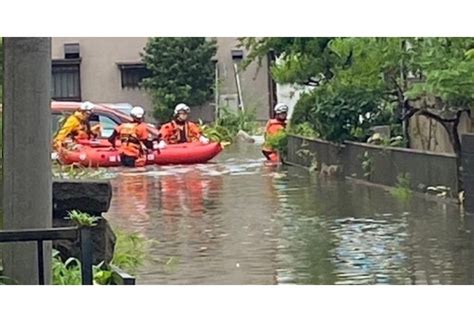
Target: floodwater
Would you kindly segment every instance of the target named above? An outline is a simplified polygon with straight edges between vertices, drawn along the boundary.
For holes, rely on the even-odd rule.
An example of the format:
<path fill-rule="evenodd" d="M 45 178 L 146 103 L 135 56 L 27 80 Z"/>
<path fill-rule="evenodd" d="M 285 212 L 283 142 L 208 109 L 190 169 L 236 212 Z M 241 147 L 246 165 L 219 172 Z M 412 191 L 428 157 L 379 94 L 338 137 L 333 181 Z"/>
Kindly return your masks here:
<path fill-rule="evenodd" d="M 322 178 L 296 167 L 272 167 L 264 164 L 257 145 L 241 144 L 231 146 L 210 164 L 190 166 L 153 167 L 144 172 L 122 172 L 113 180 L 114 192 L 110 210 L 106 215 L 114 228 L 129 232 L 137 232 L 158 242 L 150 245 L 147 263 L 136 273 L 137 284 L 474 284 L 474 220 L 461 214 L 457 205 L 413 196 L 409 202 L 398 200 L 385 190 L 348 181 Z"/>

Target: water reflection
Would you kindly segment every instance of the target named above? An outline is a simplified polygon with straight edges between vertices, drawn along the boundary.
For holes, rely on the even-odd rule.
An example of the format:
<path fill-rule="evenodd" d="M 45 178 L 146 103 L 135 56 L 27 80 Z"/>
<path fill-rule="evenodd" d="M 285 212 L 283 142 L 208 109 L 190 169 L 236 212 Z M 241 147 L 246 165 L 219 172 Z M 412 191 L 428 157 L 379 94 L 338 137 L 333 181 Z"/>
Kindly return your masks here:
<path fill-rule="evenodd" d="M 122 173 L 113 180 L 114 194 L 111 208 L 107 216 L 115 227 L 131 231 L 137 231 L 160 242 L 151 249 L 151 260 L 138 274 L 138 283 L 167 284 L 263 284 L 284 283 L 307 284 L 472 284 L 474 280 L 472 269 L 474 264 L 473 219 L 460 216 L 457 205 L 426 200 L 415 197 L 408 202 L 398 201 L 384 190 L 344 181 L 324 179 L 309 174 L 303 169 L 265 166 L 256 145 L 235 145 L 213 163 L 204 165 L 151 168 L 141 173 Z"/>

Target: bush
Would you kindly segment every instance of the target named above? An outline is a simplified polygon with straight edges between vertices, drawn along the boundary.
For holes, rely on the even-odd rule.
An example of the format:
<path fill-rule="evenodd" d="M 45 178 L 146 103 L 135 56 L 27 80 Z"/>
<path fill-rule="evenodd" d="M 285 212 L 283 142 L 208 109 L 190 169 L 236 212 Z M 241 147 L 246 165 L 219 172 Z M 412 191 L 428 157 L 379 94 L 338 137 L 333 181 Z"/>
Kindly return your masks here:
<path fill-rule="evenodd" d="M 241 130 L 253 135 L 257 128 L 256 115 L 256 109 L 247 109 L 244 111 L 238 110 L 240 111 L 234 112 L 230 111 L 226 108 L 220 108 L 220 116 L 216 123 L 220 126 L 226 128 L 233 137 Z"/>
<path fill-rule="evenodd" d="M 143 264 L 146 258 L 146 254 L 148 245 L 151 241 L 147 240 L 136 234 L 126 234 L 118 231 L 114 254 L 111 264 L 129 273 L 134 274 L 139 267 Z M 57 250 L 53 250 L 52 268 L 53 274 L 53 285 L 80 285 L 82 281 L 81 274 L 81 264 L 79 260 L 75 258 L 70 258 L 63 262 Z M 103 285 L 112 283 L 112 271 L 109 266 L 102 263 L 93 267 L 93 273 L 94 283 Z"/>
<path fill-rule="evenodd" d="M 279 151 L 281 154 L 286 155 L 287 153 L 288 139 L 288 135 L 286 131 L 280 131 L 275 134 L 271 135 L 266 138 L 265 145 L 273 150 Z"/>

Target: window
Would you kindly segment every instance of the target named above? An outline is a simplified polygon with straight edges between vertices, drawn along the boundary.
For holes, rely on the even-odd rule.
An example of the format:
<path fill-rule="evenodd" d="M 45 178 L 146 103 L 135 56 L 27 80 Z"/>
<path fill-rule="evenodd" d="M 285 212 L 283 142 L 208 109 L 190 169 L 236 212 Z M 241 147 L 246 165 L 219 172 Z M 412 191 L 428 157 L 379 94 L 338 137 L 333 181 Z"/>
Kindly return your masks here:
<path fill-rule="evenodd" d="M 80 58 L 80 45 L 77 43 L 67 43 L 69 44 L 64 44 L 64 49 L 65 59 L 75 59 Z"/>
<path fill-rule="evenodd" d="M 236 49 L 232 49 L 231 52 L 232 60 L 236 61 L 240 61 L 242 60 L 244 55 L 243 50 Z"/>
<path fill-rule="evenodd" d="M 52 65 L 52 97 L 54 100 L 71 101 L 81 101 L 80 74 L 80 59 L 69 59 L 67 60 L 53 60 Z"/>
<path fill-rule="evenodd" d="M 150 73 L 148 69 L 146 69 L 145 65 L 140 63 L 136 63 L 132 64 L 128 63 L 129 64 L 118 64 L 119 68 L 121 72 L 121 88 L 139 88 L 142 80 L 150 76 Z"/>
<path fill-rule="evenodd" d="M 118 124 L 108 116 L 94 113 L 89 119 L 89 123 L 91 127 L 92 127 L 100 123 L 101 129 L 101 133 L 100 137 L 104 138 L 108 138 L 113 132 L 115 128 Z"/>
<path fill-rule="evenodd" d="M 118 124 L 108 117 L 107 116 L 99 115 L 99 119 L 101 126 L 101 136 L 104 137 L 110 137 L 110 136 L 113 132 L 115 128 Z"/>

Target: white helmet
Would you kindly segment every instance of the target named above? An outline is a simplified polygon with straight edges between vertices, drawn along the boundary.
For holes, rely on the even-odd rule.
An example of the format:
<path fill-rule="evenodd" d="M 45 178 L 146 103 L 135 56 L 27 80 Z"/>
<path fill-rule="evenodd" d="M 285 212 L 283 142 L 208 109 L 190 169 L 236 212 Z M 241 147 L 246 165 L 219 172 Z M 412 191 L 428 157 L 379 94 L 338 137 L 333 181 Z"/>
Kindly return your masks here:
<path fill-rule="evenodd" d="M 94 107 L 94 104 L 88 101 L 81 103 L 79 110 L 80 109 L 82 111 L 92 111 Z"/>
<path fill-rule="evenodd" d="M 174 110 L 174 114 L 177 115 L 178 115 L 179 112 L 183 111 L 187 113 L 190 113 L 190 107 L 183 103 L 181 103 L 177 105 L 176 106 Z"/>
<path fill-rule="evenodd" d="M 276 104 L 274 108 L 274 112 L 277 114 L 283 113 L 287 113 L 288 111 L 288 107 L 287 105 L 282 103 L 277 103 L 279 104 Z"/>
<path fill-rule="evenodd" d="M 144 116 L 145 112 L 143 108 L 139 106 L 136 106 L 132 108 L 130 112 L 130 115 L 133 117 L 141 119 Z"/>

